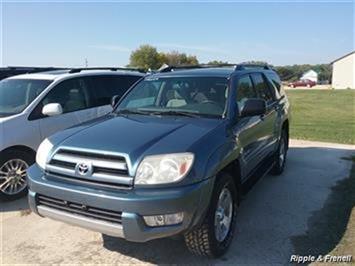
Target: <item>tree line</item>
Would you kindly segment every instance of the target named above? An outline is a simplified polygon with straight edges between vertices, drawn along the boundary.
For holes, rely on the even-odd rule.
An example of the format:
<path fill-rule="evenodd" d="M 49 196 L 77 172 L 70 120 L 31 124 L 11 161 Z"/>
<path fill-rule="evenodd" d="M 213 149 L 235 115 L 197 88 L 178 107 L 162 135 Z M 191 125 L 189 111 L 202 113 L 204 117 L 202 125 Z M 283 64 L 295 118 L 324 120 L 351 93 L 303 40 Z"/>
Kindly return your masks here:
<path fill-rule="evenodd" d="M 164 64 L 172 66 L 191 65 L 197 65 L 200 63 L 196 56 L 178 52 L 179 51 L 164 52 L 160 52 L 153 46 L 145 44 L 133 51 L 130 56 L 130 62 L 128 66 L 142 68 L 147 70 L 150 69 L 154 70 L 159 68 Z M 277 66 L 268 65 L 277 71 L 283 81 L 293 81 L 297 80 L 307 71 L 312 69 L 318 73 L 318 80 L 323 82 L 331 80 L 332 69 L 330 64 L 321 64 L 313 65 L 307 64 L 299 65 Z M 211 61 L 206 64 L 218 65 L 223 64 L 228 64 L 228 62 L 216 60 Z M 257 61 L 244 62 L 244 63 L 261 64 L 267 64 L 267 62 Z"/>
<path fill-rule="evenodd" d="M 158 69 L 164 64 L 176 66 L 183 65 L 195 65 L 199 64 L 199 62 L 196 57 L 197 56 L 187 55 L 184 53 L 180 53 L 177 51 L 173 51 L 166 53 L 162 52 L 158 52 L 156 48 L 152 46 L 148 45 L 143 45 L 131 53 L 130 58 L 130 62 L 129 67 L 135 67 L 147 69 Z"/>

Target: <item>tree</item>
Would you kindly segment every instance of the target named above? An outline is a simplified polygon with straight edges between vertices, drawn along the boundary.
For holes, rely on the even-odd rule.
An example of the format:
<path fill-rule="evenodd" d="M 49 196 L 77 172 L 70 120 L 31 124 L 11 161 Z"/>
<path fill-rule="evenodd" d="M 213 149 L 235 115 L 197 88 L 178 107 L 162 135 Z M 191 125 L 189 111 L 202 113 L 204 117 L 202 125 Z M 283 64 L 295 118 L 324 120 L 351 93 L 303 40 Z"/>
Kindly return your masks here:
<path fill-rule="evenodd" d="M 258 61 L 250 60 L 252 61 L 247 61 L 240 63 L 243 64 L 258 65 L 268 65 L 270 66 L 270 64 L 269 64 L 265 61 Z"/>
<path fill-rule="evenodd" d="M 174 51 L 166 53 L 162 52 L 158 52 L 156 48 L 152 46 L 148 45 L 143 45 L 131 53 L 130 58 L 130 62 L 129 66 L 133 67 L 137 67 L 147 69 L 157 69 L 165 64 L 172 66 L 187 65 L 195 65 L 199 63 L 197 57 L 192 55 L 187 55 L 184 53 L 179 53 L 178 51 Z"/>
<path fill-rule="evenodd" d="M 228 64 L 228 62 L 226 62 L 218 60 L 212 60 L 214 61 L 210 61 L 206 64 L 213 65 L 221 65 Z"/>
<path fill-rule="evenodd" d="M 322 64 L 314 65 L 304 64 L 302 65 L 297 65 L 279 66 L 275 67 L 275 69 L 278 73 L 280 77 L 283 81 L 293 81 L 297 80 L 306 72 L 311 69 L 318 73 L 318 80 L 321 81 L 327 81 L 329 82 L 331 78 L 332 69 L 331 65 L 327 64 Z"/>
<path fill-rule="evenodd" d="M 164 53 L 160 53 L 162 62 L 166 64 L 171 66 L 188 65 L 196 65 L 199 63 L 196 57 L 197 56 L 187 55 L 184 53 L 180 53 L 177 51 L 170 51 L 172 52 Z"/>
<path fill-rule="evenodd" d="M 147 69 L 157 69 L 162 65 L 161 56 L 157 51 L 158 50 L 154 47 L 149 45 L 141 45 L 140 47 L 131 53 L 130 58 L 130 62 L 129 66 Z"/>

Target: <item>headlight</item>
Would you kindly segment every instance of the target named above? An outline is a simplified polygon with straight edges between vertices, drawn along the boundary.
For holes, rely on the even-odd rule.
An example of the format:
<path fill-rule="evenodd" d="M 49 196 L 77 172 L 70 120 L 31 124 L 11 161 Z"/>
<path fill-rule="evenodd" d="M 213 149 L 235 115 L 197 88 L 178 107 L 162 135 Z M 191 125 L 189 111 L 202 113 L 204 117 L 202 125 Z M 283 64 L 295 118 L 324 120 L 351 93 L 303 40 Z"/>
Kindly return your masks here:
<path fill-rule="evenodd" d="M 193 163 L 194 157 L 193 153 L 179 153 L 175 154 L 158 155 L 150 156 L 145 157 L 138 167 L 135 179 L 135 184 L 142 185 L 157 184 L 161 184 L 177 182 L 184 178 L 189 171 Z"/>
<path fill-rule="evenodd" d="M 45 139 L 40 145 L 37 151 L 36 158 L 36 163 L 43 169 L 45 169 L 45 164 L 46 166 L 48 156 L 50 152 L 53 147 L 53 144 L 47 139 Z"/>

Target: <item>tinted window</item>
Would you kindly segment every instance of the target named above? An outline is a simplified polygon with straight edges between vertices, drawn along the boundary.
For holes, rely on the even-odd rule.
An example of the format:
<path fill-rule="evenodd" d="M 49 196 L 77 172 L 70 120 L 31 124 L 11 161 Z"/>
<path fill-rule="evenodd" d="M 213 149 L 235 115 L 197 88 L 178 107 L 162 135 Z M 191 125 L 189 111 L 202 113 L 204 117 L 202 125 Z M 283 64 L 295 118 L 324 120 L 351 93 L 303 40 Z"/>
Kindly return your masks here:
<path fill-rule="evenodd" d="M 42 91 L 53 81 L 47 80 L 41 80 L 19 79 L 9 79 L 0 81 L 0 116 L 6 116 L 16 114 L 22 112 Z"/>
<path fill-rule="evenodd" d="M 258 97 L 264 99 L 267 103 L 271 103 L 269 102 L 273 101 L 273 97 L 271 93 L 267 83 L 262 74 L 258 73 L 256 74 L 252 74 L 252 78 L 254 83 L 254 86 L 256 90 Z"/>
<path fill-rule="evenodd" d="M 42 106 L 51 103 L 60 103 L 63 109 L 63 113 L 68 113 L 92 107 L 91 106 L 90 99 L 88 82 L 83 78 L 79 78 L 75 79 L 72 79 L 64 81 L 59 84 L 52 89 L 42 101 Z"/>
<path fill-rule="evenodd" d="M 91 77 L 92 85 L 92 93 L 95 97 L 95 101 L 94 105 L 96 106 L 109 105 L 113 96 L 117 95 L 121 97 L 135 82 L 141 78 L 140 76 L 120 76 L 99 76 Z"/>
<path fill-rule="evenodd" d="M 247 75 L 240 78 L 237 84 L 237 103 L 240 111 L 246 101 L 247 100 L 251 98 L 257 98 L 257 96 L 255 90 L 254 90 L 252 82 L 249 76 L 250 75 Z"/>
<path fill-rule="evenodd" d="M 284 96 L 284 89 L 283 91 L 281 81 L 277 74 L 273 73 L 271 74 L 267 74 L 267 76 L 272 86 L 276 89 L 275 94 L 276 98 L 279 99 L 283 94 Z"/>
<path fill-rule="evenodd" d="M 279 91 L 280 91 L 281 85 L 281 81 L 276 74 L 272 74 L 268 75 L 268 76 L 277 89 Z"/>

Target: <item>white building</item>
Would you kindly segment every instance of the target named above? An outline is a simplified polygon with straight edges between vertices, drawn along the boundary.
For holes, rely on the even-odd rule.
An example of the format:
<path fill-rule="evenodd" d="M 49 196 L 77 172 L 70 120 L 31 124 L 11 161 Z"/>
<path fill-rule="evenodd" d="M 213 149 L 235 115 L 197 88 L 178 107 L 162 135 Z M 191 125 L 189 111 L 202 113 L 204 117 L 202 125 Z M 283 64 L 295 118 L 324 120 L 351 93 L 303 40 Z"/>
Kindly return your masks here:
<path fill-rule="evenodd" d="M 333 65 L 332 78 L 332 87 L 335 89 L 344 89 L 348 88 L 355 89 L 355 51 L 352 52 L 341 57 L 337 59 L 330 63 Z"/>
<path fill-rule="evenodd" d="M 306 72 L 301 76 L 300 80 L 312 80 L 310 81 L 318 82 L 318 73 L 313 70 L 310 70 Z"/>

